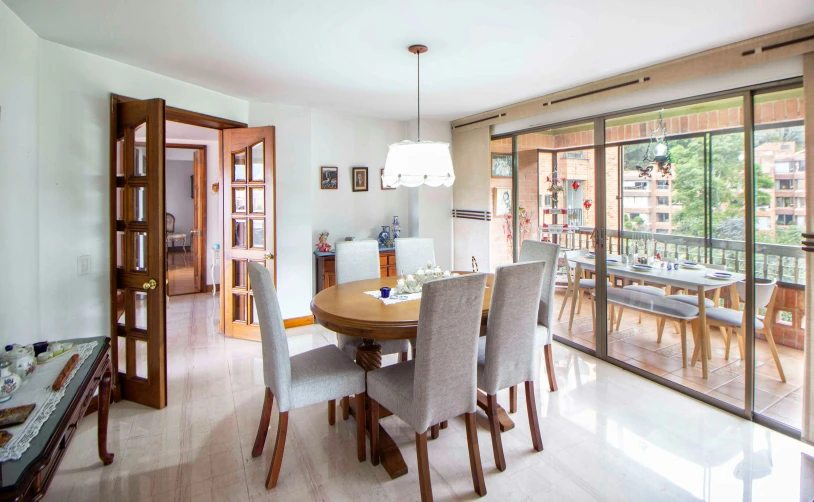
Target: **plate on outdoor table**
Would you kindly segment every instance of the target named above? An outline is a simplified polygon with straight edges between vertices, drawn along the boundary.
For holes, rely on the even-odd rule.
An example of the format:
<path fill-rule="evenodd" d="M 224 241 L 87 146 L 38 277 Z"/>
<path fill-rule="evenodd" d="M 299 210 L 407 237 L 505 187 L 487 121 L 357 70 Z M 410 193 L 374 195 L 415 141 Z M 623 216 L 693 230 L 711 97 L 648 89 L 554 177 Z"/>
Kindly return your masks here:
<path fill-rule="evenodd" d="M 611 258 L 608 258 L 607 261 L 607 265 L 610 266 L 617 266 L 621 265 L 621 262 L 619 260 Z"/>
<path fill-rule="evenodd" d="M 586 254 L 586 258 L 591 259 L 595 259 L 595 254 L 594 252 L 590 252 Z"/>
<path fill-rule="evenodd" d="M 705 268 L 704 265 L 697 262 L 691 261 L 683 261 L 682 263 L 681 261 L 681 266 L 688 269 L 700 269 Z"/>
<path fill-rule="evenodd" d="M 639 271 L 649 272 L 654 270 L 655 269 L 653 266 L 645 264 L 633 264 L 631 267 L 632 270 Z"/>
<path fill-rule="evenodd" d="M 730 279 L 734 276 L 731 273 L 727 272 L 720 271 L 718 272 L 711 272 L 707 274 L 706 273 L 706 277 L 715 279 L 726 280 Z"/>

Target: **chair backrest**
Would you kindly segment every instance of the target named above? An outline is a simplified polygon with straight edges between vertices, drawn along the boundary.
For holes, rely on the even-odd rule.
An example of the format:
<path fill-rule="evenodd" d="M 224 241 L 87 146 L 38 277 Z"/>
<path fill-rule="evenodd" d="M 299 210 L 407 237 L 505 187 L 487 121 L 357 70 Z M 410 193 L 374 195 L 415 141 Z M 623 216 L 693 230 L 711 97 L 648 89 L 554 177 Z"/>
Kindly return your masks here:
<path fill-rule="evenodd" d="M 423 286 L 417 334 L 413 396 L 416 432 L 424 432 L 429 426 L 465 413 L 475 412 L 476 406 L 477 368 L 477 351 L 483 308 L 483 302 L 487 278 L 486 274 L 468 274 L 462 276 L 430 281 Z"/>
<path fill-rule="evenodd" d="M 399 238 L 394 240 L 395 253 L 396 257 L 397 274 L 401 275 L 414 274 L 418 268 L 426 268 L 427 263 L 436 264 L 434 250 L 434 243 L 432 238 Z"/>
<path fill-rule="evenodd" d="M 288 345 L 285 329 L 276 291 L 272 282 L 270 273 L 262 264 L 255 262 L 249 262 L 248 267 L 251 289 L 253 293 L 260 324 L 263 359 L 264 377 L 265 384 L 273 393 L 280 411 L 286 411 L 290 409 L 291 398 L 290 394 L 291 372 Z"/>
<path fill-rule="evenodd" d="M 348 282 L 379 278 L 381 274 L 378 245 L 377 241 L 371 240 L 339 242 L 336 245 L 335 259 L 336 275 L 336 284 L 342 284 Z"/>
<path fill-rule="evenodd" d="M 480 383 L 483 391 L 490 395 L 496 394 L 499 390 L 534 379 L 536 355 L 536 329 L 541 290 L 548 267 L 546 262 L 536 261 L 498 267 L 495 272 L 488 319 L 485 352 L 486 363 L 483 379 Z"/>
<path fill-rule="evenodd" d="M 776 280 L 771 280 L 756 278 L 755 281 L 755 309 L 761 309 L 769 306 L 772 301 L 774 292 L 776 288 Z M 736 285 L 736 289 L 741 299 L 745 299 L 746 295 L 746 282 L 738 282 Z M 731 308 L 738 308 L 735 306 Z"/>
<path fill-rule="evenodd" d="M 560 247 L 558 244 L 529 240 L 525 240 L 522 245 L 519 260 L 521 262 L 542 261 L 546 263 L 539 302 L 538 323 L 550 329 L 552 326 L 554 314 L 554 294 L 556 283 L 556 274 L 560 251 Z"/>
<path fill-rule="evenodd" d="M 720 264 L 706 264 L 705 267 L 709 269 L 725 271 L 727 270 L 727 266 Z"/>
<path fill-rule="evenodd" d="M 171 233 L 175 232 L 175 216 L 170 213 L 165 213 L 165 228 L 167 233 Z"/>

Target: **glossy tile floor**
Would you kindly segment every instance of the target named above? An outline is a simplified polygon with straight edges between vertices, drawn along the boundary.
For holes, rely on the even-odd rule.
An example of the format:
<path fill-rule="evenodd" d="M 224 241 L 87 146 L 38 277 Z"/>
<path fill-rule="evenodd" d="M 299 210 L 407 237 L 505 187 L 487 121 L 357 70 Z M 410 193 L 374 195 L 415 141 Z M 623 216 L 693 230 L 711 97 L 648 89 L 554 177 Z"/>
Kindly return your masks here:
<path fill-rule="evenodd" d="M 168 265 L 167 276 L 169 289 L 168 294 L 171 296 L 194 293 L 196 292 L 194 277 L 193 260 L 196 258 L 189 246 L 186 253 L 178 250 L 174 250 L 168 253 Z"/>
<path fill-rule="evenodd" d="M 104 468 L 96 455 L 95 417 L 91 416 L 82 423 L 46 497 L 47 501 L 79 500 L 132 501 L 287 500 L 363 501 L 374 500 L 419 500 L 413 432 L 394 416 L 381 421 L 400 446 L 411 472 L 391 481 L 382 468 L 356 461 L 353 422 L 338 419 L 336 426 L 328 426 L 326 404 L 292 411 L 286 453 L 278 486 L 270 492 L 264 488 L 276 426 L 276 407 L 264 456 L 252 460 L 250 453 L 264 396 L 259 343 L 227 339 L 217 333 L 217 302 L 208 294 L 174 298 L 168 317 L 169 406 L 161 412 L 123 401 L 111 407 L 109 448 L 116 456 L 113 465 Z M 508 469 L 501 473 L 495 469 L 488 430 L 480 419 L 479 440 L 488 493 L 484 500 L 592 501 L 729 500 L 811 500 L 812 447 L 716 409 L 557 343 L 553 350 L 560 390 L 550 394 L 543 379 L 537 382 L 540 423 L 545 449 L 538 454 L 532 451 L 522 388 L 518 397 L 517 427 L 502 435 Z M 434 495 L 437 500 L 473 499 L 463 421 L 456 418 L 437 440 L 428 443 Z M 334 342 L 334 335 L 317 326 L 289 330 L 291 354 Z M 498 400 L 507 405 L 506 392 Z"/>
<path fill-rule="evenodd" d="M 725 343 L 721 331 L 714 327 L 711 331 L 712 357 L 709 361 L 710 378 L 703 380 L 700 362 L 694 367 L 683 369 L 681 359 L 680 336 L 669 322 L 665 328 L 661 343 L 657 343 L 656 317 L 643 314 L 641 324 L 637 312 L 625 309 L 619 331 L 611 332 L 608 349 L 609 354 L 616 359 L 738 407 L 744 407 L 745 367 L 740 358 L 736 339 L 732 337 L 729 359 L 725 359 Z M 802 387 L 804 374 L 803 351 L 780 345 L 777 349 L 786 378 L 786 382 L 781 381 L 768 344 L 765 340 L 757 340 L 755 349 L 756 363 L 756 411 L 768 417 L 797 429 L 802 429 Z M 568 331 L 568 319 L 571 303 L 569 299 L 561 320 L 554 325 L 555 334 L 585 347 L 595 349 L 595 335 L 591 317 L 590 303 L 586 295 L 580 315 L 575 313 L 573 328 Z M 557 314 L 564 298 L 564 293 L 559 289 L 556 295 Z M 693 342 L 688 328 L 688 353 L 692 354 Z"/>

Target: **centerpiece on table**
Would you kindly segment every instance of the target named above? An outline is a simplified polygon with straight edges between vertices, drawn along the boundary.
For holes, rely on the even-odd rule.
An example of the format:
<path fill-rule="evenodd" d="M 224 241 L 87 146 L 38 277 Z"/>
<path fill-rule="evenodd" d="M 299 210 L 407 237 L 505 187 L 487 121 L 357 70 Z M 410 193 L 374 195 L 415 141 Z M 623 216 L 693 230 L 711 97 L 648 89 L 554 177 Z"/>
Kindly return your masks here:
<path fill-rule="evenodd" d="M 460 274 L 442 270 L 440 266 L 433 267 L 432 263 L 428 262 L 426 268 L 421 268 L 416 270 L 415 274 L 409 274 L 398 279 L 396 288 L 393 290 L 397 294 L 412 294 L 421 292 L 424 284 L 433 280 L 454 276 L 458 276 Z"/>

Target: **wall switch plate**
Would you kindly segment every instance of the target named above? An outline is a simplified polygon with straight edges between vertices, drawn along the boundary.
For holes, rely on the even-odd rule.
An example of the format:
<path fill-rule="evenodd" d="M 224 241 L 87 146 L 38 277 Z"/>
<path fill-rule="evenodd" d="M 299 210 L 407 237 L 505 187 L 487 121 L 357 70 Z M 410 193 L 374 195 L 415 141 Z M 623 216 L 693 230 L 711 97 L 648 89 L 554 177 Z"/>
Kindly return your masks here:
<path fill-rule="evenodd" d="M 91 259 L 90 255 L 83 255 L 78 257 L 77 262 L 77 275 L 85 275 L 90 273 L 91 269 Z"/>

